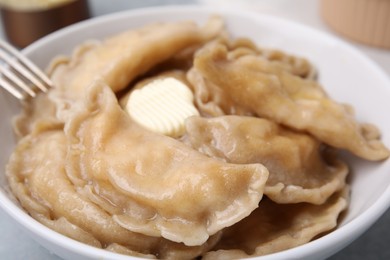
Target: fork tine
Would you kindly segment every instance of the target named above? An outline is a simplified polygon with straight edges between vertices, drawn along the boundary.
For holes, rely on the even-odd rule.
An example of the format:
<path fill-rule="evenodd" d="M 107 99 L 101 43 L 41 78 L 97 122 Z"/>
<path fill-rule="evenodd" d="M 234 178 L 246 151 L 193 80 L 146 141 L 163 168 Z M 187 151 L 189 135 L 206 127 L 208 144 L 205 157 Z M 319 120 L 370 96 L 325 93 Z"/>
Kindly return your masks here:
<path fill-rule="evenodd" d="M 5 80 L 3 79 L 5 78 L 0 77 L 0 86 L 1 86 L 5 89 L 11 94 L 18 99 L 22 100 L 24 99 L 24 95 L 18 91 L 15 87 Z"/>
<path fill-rule="evenodd" d="M 18 63 L 16 59 L 14 59 L 8 54 L 1 49 L 0 50 L 0 57 L 16 71 L 19 73 L 34 84 L 35 85 L 44 92 L 47 92 L 48 89 L 28 70 L 19 63 Z"/>
<path fill-rule="evenodd" d="M 36 95 L 36 93 L 24 82 L 17 76 L 9 70 L 2 66 L 0 66 L 0 71 L 3 75 L 4 76 L 13 83 L 21 88 L 28 93 L 31 97 L 35 97 Z"/>
<path fill-rule="evenodd" d="M 42 79 L 47 86 L 52 87 L 52 83 L 50 79 L 33 63 L 28 59 L 19 53 L 19 51 L 11 45 L 6 42 L 2 41 L 0 41 L 0 46 L 7 50 L 9 52 L 13 54 L 22 64 L 28 68 L 34 73 Z"/>
<path fill-rule="evenodd" d="M 0 62 L 4 63 L 0 65 L 0 87 L 2 87 L 19 99 L 23 99 L 26 97 L 26 93 L 32 97 L 36 97 L 36 92 L 34 88 L 35 87 L 46 93 L 53 85 L 51 80 L 34 64 L 26 57 L 23 56 L 16 48 L 4 41 L 0 40 Z"/>

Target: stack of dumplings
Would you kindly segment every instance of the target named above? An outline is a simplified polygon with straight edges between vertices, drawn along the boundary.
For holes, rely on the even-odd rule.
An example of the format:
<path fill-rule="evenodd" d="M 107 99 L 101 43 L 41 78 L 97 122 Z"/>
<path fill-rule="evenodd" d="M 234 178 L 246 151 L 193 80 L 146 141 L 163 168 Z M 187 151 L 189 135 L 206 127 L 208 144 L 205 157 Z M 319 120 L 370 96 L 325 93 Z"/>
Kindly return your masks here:
<path fill-rule="evenodd" d="M 48 227 L 71 238 L 93 246 L 119 253 L 144 258 L 171 259 L 236 259 L 270 254 L 305 244 L 337 227 L 341 213 L 347 209 L 350 191 L 347 182 L 349 167 L 337 154 L 340 149 L 366 160 L 379 161 L 387 159 L 390 153 L 380 140 L 380 132 L 373 125 L 357 122 L 351 107 L 332 100 L 316 80 L 316 70 L 307 60 L 276 50 L 262 49 L 249 39 L 230 37 L 222 18 L 212 16 L 203 27 L 191 22 L 156 23 L 115 35 L 101 41 L 91 41 L 80 44 L 70 57 L 56 57 L 47 70 L 56 87 L 48 93 L 27 101 L 22 112 L 14 119 L 14 128 L 19 140 L 7 166 L 6 172 L 11 189 L 23 208 L 34 218 Z M 143 127 L 125 111 L 126 103 L 133 90 L 145 87 L 150 81 L 169 77 L 178 80 L 192 91 L 198 115 L 189 117 L 183 122 L 184 133 L 180 136 L 171 137 Z"/>

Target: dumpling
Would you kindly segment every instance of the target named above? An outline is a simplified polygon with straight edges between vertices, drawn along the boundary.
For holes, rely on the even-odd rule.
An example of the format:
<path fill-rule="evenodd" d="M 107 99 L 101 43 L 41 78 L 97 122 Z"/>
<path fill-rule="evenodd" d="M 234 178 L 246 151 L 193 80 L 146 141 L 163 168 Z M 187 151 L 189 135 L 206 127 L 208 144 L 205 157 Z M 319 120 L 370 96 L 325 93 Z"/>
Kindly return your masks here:
<path fill-rule="evenodd" d="M 227 55 L 228 60 L 237 59 L 242 56 L 252 55 L 267 59 L 273 65 L 302 78 L 308 78 L 312 79 L 316 77 L 316 70 L 306 59 L 290 55 L 278 50 L 266 49 L 262 49 L 257 46 L 250 40 L 246 38 L 239 38 L 231 41 L 223 36 L 213 41 L 226 45 L 229 51 Z M 224 89 L 206 79 L 199 71 L 193 68 L 188 71 L 187 76 L 188 80 L 191 82 L 194 89 L 195 101 L 200 112 L 203 116 L 210 117 L 225 115 L 240 115 L 253 116 L 254 112 L 250 109 L 236 104 L 234 102 L 227 92 L 225 93 Z"/>
<path fill-rule="evenodd" d="M 149 258 L 154 256 L 158 256 L 165 259 L 191 259 L 212 248 L 219 239 L 220 234 L 216 234 L 201 246 L 188 247 L 181 243 L 177 243 L 161 238 L 147 236 L 127 230 L 119 225 L 103 206 L 90 198 L 83 191 L 85 187 L 75 185 L 67 175 L 65 166 L 68 146 L 66 138 L 60 125 L 42 124 L 38 125 L 32 133 L 21 140 L 11 157 L 7 167 L 7 174 L 10 186 L 13 192 L 22 205 L 32 217 L 50 228 L 71 238 L 96 247 L 108 248 L 108 250 Z"/>
<path fill-rule="evenodd" d="M 121 109 L 112 90 L 102 82 L 98 82 L 89 89 L 89 94 L 85 102 L 74 107 L 69 121 L 65 123 L 65 133 L 70 143 L 67 158 L 67 172 L 73 182 L 79 185 L 90 185 L 94 194 L 112 204 L 105 209 L 113 214 L 116 223 L 129 230 L 151 236 L 164 238 L 191 246 L 201 245 L 211 236 L 220 230 L 237 222 L 250 214 L 257 206 L 262 197 L 265 184 L 268 177 L 268 170 L 260 163 L 243 165 L 229 164 L 217 159 L 210 158 L 194 150 L 176 139 L 148 131 L 137 124 Z"/>
<path fill-rule="evenodd" d="M 110 37 L 102 41 L 90 41 L 80 45 L 74 52 L 71 57 L 60 56 L 53 60 L 47 71 L 54 83 L 55 89 L 49 93 L 50 99 L 56 104 L 56 117 L 63 121 L 67 120 L 69 108 L 73 106 L 74 102 L 84 97 L 86 88 L 96 80 L 104 81 L 115 93 L 124 89 L 134 80 L 148 72 L 157 65 L 177 56 L 181 52 L 204 44 L 224 32 L 224 22 L 219 16 L 212 16 L 203 27 L 191 21 L 156 23 L 123 32 Z"/>
<path fill-rule="evenodd" d="M 55 116 L 56 110 L 54 103 L 50 100 L 46 94 L 38 93 L 37 97 L 32 100 L 28 102 L 23 101 L 22 104 L 23 112 L 16 116 L 13 120 L 13 128 L 15 133 L 18 138 L 25 136 L 30 133 L 35 127 L 35 125 L 42 121 L 52 121 L 54 126 L 58 120 Z"/>
<path fill-rule="evenodd" d="M 329 231 L 336 227 L 338 218 L 341 212 L 346 209 L 349 198 L 349 190 L 347 185 L 343 190 L 334 194 L 323 205 L 315 205 L 306 203 L 290 204 L 277 204 L 266 198 L 261 201 L 258 208 L 251 215 L 235 225 L 224 230 L 223 236 L 220 241 L 212 251 L 206 253 L 202 259 L 222 259 L 226 260 L 231 259 L 238 259 L 264 255 L 282 251 L 288 249 L 307 243 L 315 238 L 319 235 Z"/>
<path fill-rule="evenodd" d="M 229 58 L 228 48 L 224 44 L 214 43 L 206 46 L 197 52 L 194 62 L 194 68 L 207 81 L 214 85 L 209 95 L 213 97 L 215 85 L 222 90 L 223 94 L 228 96 L 232 104 L 255 114 L 260 117 L 264 117 L 297 130 L 306 131 L 328 145 L 348 150 L 356 155 L 369 160 L 379 160 L 387 158 L 390 153 L 379 139 L 379 134 L 376 128 L 370 125 L 357 123 L 349 108 L 329 99 L 319 84 L 314 81 L 303 79 L 288 72 L 281 66 L 274 64 L 258 55 L 243 55 L 236 58 Z M 190 80 L 193 85 L 197 83 Z"/>
<path fill-rule="evenodd" d="M 221 18 L 216 16 L 210 18 L 208 22 L 202 27 L 193 22 L 188 21 L 167 23 L 156 23 L 145 26 L 138 29 L 134 29 L 115 35 L 100 42 L 94 42 L 86 43 L 77 49 L 69 60 L 66 58 L 60 57 L 53 62 L 49 71 L 56 88 L 65 91 L 60 91 L 59 95 L 71 99 L 83 97 L 85 89 L 93 82 L 98 79 L 103 81 L 110 86 L 114 92 L 118 92 L 127 86 L 132 80 L 146 72 L 158 64 L 174 56 L 179 52 L 187 48 L 202 44 L 214 38 L 223 31 L 223 22 Z"/>
<path fill-rule="evenodd" d="M 322 204 L 335 192 L 344 187 L 348 169 L 344 163 L 336 159 L 334 155 L 327 151 L 319 141 L 309 135 L 290 130 L 269 120 L 254 117 L 234 116 L 224 116 L 212 118 L 194 117 L 187 118 L 185 125 L 186 133 L 182 140 L 198 151 L 215 158 L 219 158 L 230 163 L 243 164 L 260 163 L 267 167 L 269 174 L 264 194 L 277 203 L 291 203 L 306 202 L 316 204 Z"/>
<path fill-rule="evenodd" d="M 228 59 L 235 59 L 245 55 L 253 55 L 258 56 L 264 58 L 273 64 L 282 68 L 292 74 L 306 79 L 312 79 L 316 78 L 317 73 L 315 68 L 309 61 L 304 58 L 291 55 L 284 52 L 280 50 L 272 49 L 261 48 L 254 43 L 254 42 L 247 38 L 240 38 L 231 40 L 227 38 L 220 39 L 220 42 L 222 42 L 228 47 L 229 51 L 228 55 Z"/>
<path fill-rule="evenodd" d="M 243 106 L 238 106 L 230 96 L 224 89 L 204 78 L 202 74 L 197 70 L 195 68 L 191 68 L 187 73 L 187 80 L 191 83 L 194 93 L 195 103 L 201 115 L 205 117 L 214 117 L 226 115 L 236 115 L 253 116 L 254 114 L 251 110 Z"/>

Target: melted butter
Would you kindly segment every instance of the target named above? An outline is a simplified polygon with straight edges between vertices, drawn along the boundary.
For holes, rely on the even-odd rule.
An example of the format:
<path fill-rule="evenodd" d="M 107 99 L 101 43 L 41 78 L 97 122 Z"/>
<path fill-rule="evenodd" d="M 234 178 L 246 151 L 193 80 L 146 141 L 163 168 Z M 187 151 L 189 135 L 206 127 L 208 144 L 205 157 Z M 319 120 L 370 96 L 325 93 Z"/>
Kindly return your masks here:
<path fill-rule="evenodd" d="M 194 97 L 192 91 L 182 82 L 169 76 L 168 78 L 158 79 L 139 89 L 134 90 L 131 94 L 126 105 L 126 110 L 131 117 L 139 124 L 150 130 L 170 136 L 175 137 L 181 136 L 184 132 L 184 125 L 185 119 L 191 116 L 200 114 L 193 104 Z"/>

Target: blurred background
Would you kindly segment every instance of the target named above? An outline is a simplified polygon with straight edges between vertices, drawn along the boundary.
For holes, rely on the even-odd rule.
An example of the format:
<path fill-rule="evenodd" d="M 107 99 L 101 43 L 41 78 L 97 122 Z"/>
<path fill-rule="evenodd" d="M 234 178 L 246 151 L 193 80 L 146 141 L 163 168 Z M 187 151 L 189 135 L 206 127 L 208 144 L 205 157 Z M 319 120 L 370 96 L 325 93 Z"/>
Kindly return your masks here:
<path fill-rule="evenodd" d="M 14 41 L 22 41 L 16 37 L 25 36 L 33 31 L 38 31 L 42 34 L 52 31 L 76 21 L 125 10 L 146 7 L 164 5 L 183 5 L 198 4 L 212 6 L 217 11 L 219 6 L 230 6 L 236 8 L 249 9 L 255 12 L 273 15 L 298 22 L 341 38 L 353 45 L 368 56 L 376 63 L 390 76 L 390 9 L 390 0 L 237 0 L 110 0 L 85 0 L 86 5 L 73 5 L 80 0 L 0 0 L 1 14 L 0 38 L 11 40 L 9 27 L 11 22 L 11 33 L 15 36 Z M 16 227 L 8 216 L 0 211 L 0 259 L 6 259 L 55 260 L 59 259 L 37 243 Z M 377 223 L 362 236 L 345 249 L 330 258 L 334 260 L 355 259 L 390 259 L 390 248 L 387 243 L 390 239 L 390 210 L 388 210 Z M 25 18 L 16 17 L 9 19 L 9 12 L 42 12 L 37 16 L 29 19 L 43 19 L 35 24 L 30 22 L 26 24 Z M 63 5 L 71 5 L 67 10 L 60 11 L 66 16 L 57 22 L 58 12 L 51 16 L 45 13 L 62 7 Z M 367 2 L 380 5 L 377 12 L 374 6 L 367 7 Z M 360 10 L 359 16 L 349 13 L 344 13 L 353 10 Z M 22 45 L 27 45 L 30 39 L 24 39 Z M 362 4 L 365 8 L 360 9 L 354 4 Z M 30 38 L 37 37 L 29 35 Z M 370 16 L 375 22 L 371 21 Z"/>

